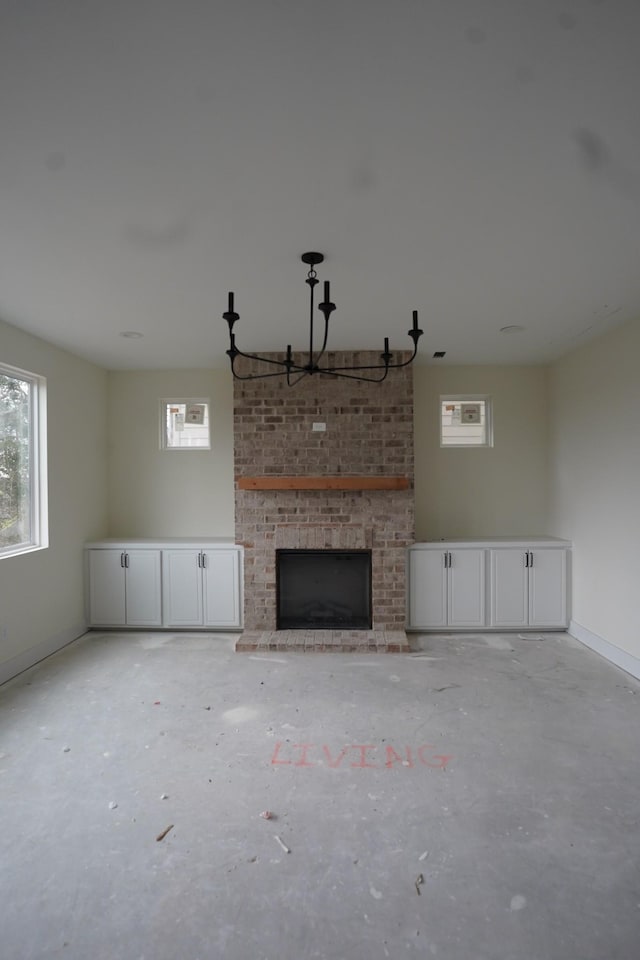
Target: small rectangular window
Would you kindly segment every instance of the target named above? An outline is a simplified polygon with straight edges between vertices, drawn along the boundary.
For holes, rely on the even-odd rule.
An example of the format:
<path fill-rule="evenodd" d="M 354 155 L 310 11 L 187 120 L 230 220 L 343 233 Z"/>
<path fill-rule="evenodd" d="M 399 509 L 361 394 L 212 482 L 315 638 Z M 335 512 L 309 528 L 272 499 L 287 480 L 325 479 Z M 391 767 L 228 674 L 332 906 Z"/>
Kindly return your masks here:
<path fill-rule="evenodd" d="M 474 395 L 440 396 L 440 447 L 487 447 L 493 445 L 490 397 Z"/>
<path fill-rule="evenodd" d="M 161 448 L 168 450 L 210 450 L 209 400 L 204 399 L 161 400 Z"/>
<path fill-rule="evenodd" d="M 46 434 L 45 379 L 34 374 L 0 364 L 0 557 L 48 546 L 46 463 Z"/>

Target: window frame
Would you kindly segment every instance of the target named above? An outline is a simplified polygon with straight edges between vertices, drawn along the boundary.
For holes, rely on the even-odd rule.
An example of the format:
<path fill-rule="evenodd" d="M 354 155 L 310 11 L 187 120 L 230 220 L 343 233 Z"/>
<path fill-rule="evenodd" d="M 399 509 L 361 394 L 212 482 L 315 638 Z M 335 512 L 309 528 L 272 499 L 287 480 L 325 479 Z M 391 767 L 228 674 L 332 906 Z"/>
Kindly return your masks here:
<path fill-rule="evenodd" d="M 159 402 L 160 410 L 159 424 L 160 430 L 160 450 L 164 452 L 188 452 L 195 453 L 212 451 L 212 425 L 211 402 L 209 397 L 195 397 L 181 398 L 173 396 L 168 398 L 161 398 Z M 205 405 L 207 410 L 207 445 L 191 446 L 172 446 L 168 444 L 167 425 L 167 407 L 172 404 L 191 405 Z"/>
<path fill-rule="evenodd" d="M 48 516 L 47 435 L 47 405 L 46 378 L 31 371 L 0 362 L 0 375 L 24 382 L 29 385 L 28 450 L 29 468 L 28 502 L 29 522 L 29 539 L 17 543 L 0 546 L 0 559 L 49 548 Z"/>
<path fill-rule="evenodd" d="M 439 445 L 441 449 L 485 449 L 494 447 L 492 398 L 489 394 L 455 394 L 439 395 Z M 445 442 L 443 436 L 442 412 L 444 403 L 456 403 L 463 404 L 483 402 L 485 407 L 484 442 L 463 443 Z"/>

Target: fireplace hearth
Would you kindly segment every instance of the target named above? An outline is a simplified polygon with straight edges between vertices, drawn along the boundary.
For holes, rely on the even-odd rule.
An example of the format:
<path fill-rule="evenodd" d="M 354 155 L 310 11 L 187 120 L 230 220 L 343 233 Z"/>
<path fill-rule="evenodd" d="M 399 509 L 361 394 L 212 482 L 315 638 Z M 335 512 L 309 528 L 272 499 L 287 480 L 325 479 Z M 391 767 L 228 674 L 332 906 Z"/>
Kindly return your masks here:
<path fill-rule="evenodd" d="M 276 551 L 276 626 L 278 630 L 369 630 L 372 626 L 371 599 L 371 550 L 313 549 L 294 550 L 282 549 Z"/>

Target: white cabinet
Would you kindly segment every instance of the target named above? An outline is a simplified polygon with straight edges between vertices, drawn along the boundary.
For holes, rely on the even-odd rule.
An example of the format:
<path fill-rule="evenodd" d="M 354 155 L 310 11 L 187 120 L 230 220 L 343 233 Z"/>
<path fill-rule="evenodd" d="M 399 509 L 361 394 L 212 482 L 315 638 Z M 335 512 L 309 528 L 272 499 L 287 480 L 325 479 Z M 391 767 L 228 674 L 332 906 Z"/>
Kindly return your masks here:
<path fill-rule="evenodd" d="M 485 550 L 472 548 L 468 549 L 445 548 L 423 549 L 417 547 L 410 550 L 409 559 L 409 627 L 430 629 L 440 627 L 478 628 L 485 626 Z"/>
<path fill-rule="evenodd" d="M 536 537 L 527 539 L 505 538 L 491 540 L 437 541 L 418 543 L 409 548 L 408 611 L 407 630 L 442 630 L 554 629 L 566 629 L 569 619 L 569 576 L 570 542 L 556 538 Z"/>
<path fill-rule="evenodd" d="M 232 549 L 193 549 L 169 549 L 163 551 L 163 625 L 169 627 L 239 627 L 241 623 L 240 598 L 240 551 Z"/>
<path fill-rule="evenodd" d="M 158 549 L 91 549 L 87 551 L 88 561 L 88 608 L 89 621 L 92 626 L 120 626 L 153 627 L 160 626 L 162 622 L 161 589 L 161 555 Z"/>
<path fill-rule="evenodd" d="M 567 573 L 568 554 L 565 548 L 528 547 L 518 548 L 494 549 L 490 550 L 490 625 L 494 627 L 542 627 L 547 628 L 566 627 L 568 622 L 567 597 Z"/>
<path fill-rule="evenodd" d="M 127 627 L 238 629 L 242 624 L 242 548 L 230 539 L 208 540 L 201 538 L 175 539 L 105 540 L 85 544 L 87 605 L 89 625 L 97 627 Z"/>

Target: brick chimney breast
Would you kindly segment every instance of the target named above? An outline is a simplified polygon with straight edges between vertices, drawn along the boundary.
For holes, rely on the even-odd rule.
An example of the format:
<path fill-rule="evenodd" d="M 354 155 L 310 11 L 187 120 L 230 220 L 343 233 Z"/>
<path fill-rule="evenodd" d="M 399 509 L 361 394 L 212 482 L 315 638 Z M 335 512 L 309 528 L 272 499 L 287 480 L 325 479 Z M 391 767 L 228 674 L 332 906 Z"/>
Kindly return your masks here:
<path fill-rule="evenodd" d="M 317 375 L 305 377 L 292 388 L 280 377 L 249 381 L 234 380 L 234 454 L 236 479 L 251 477 L 404 477 L 408 482 L 406 489 L 256 489 L 239 489 L 236 481 L 235 498 L 236 541 L 245 546 L 244 595 L 245 631 L 275 631 L 276 615 L 275 549 L 372 549 L 373 630 L 380 631 L 403 631 L 406 619 L 406 549 L 414 539 L 413 367 L 390 372 L 385 382 L 378 384 Z M 332 362 L 348 365 L 378 362 L 378 352 L 336 353 Z"/>

